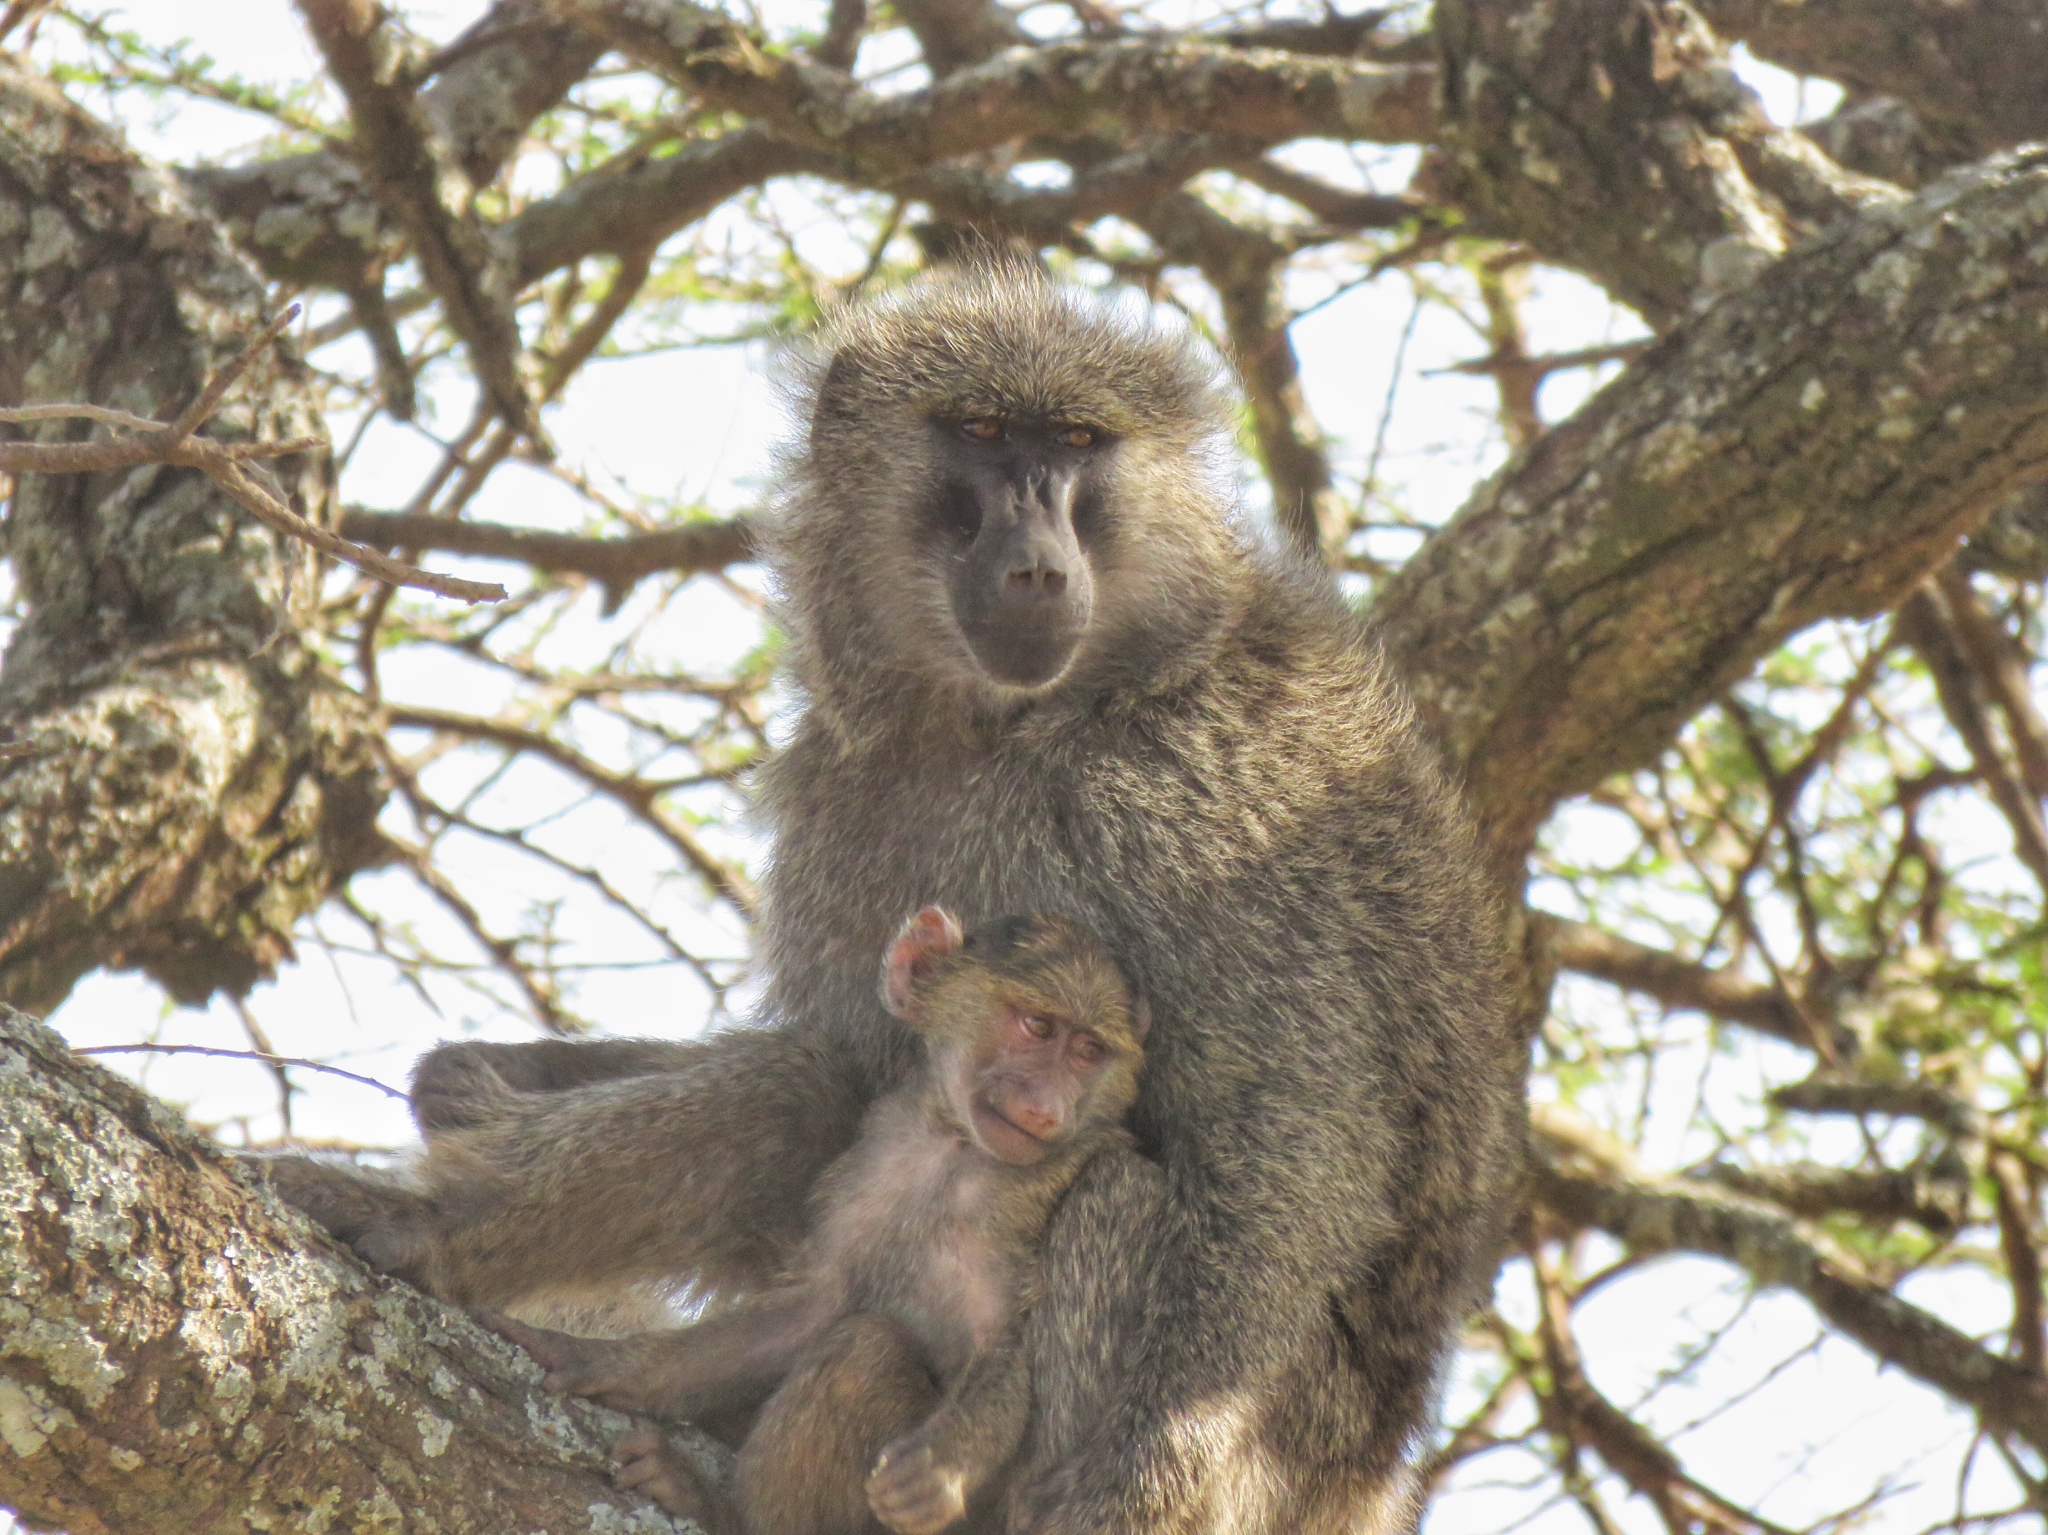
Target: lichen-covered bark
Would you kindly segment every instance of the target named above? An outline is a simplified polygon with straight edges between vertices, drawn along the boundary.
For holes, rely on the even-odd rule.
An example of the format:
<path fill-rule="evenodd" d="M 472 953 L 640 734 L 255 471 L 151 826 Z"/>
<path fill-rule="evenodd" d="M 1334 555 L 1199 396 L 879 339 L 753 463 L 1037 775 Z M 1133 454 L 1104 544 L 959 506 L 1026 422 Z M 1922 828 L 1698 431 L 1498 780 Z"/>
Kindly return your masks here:
<path fill-rule="evenodd" d="M 691 1528 L 610 1486 L 608 1446 L 629 1420 L 541 1390 L 539 1369 L 522 1352 L 409 1286 L 371 1274 L 150 1097 L 69 1051 L 34 1020 L 0 1006 L 0 1355 L 0 1505 L 70 1535 L 196 1535 L 257 1530 L 572 1535 L 658 1535 Z"/>
<path fill-rule="evenodd" d="M 0 999 L 35 1008 L 52 1004 L 93 966 L 143 967 L 182 1000 L 247 987 L 289 954 L 292 924 L 379 850 L 373 822 L 382 794 L 367 714 L 296 637 L 292 606 L 313 594 L 315 571 L 300 547 L 283 548 L 220 490 L 192 471 L 149 466 L 115 474 L 26 478 L 11 498 L 6 543 L 27 614 L 0 667 Z M 172 184 L 46 83 L 0 63 L 0 404 L 83 401 L 156 417 L 176 413 L 266 318 L 262 286 Z M 228 440 L 321 434 L 310 375 L 287 354 L 260 360 L 206 431 Z M 332 516 L 330 475 L 325 460 L 279 459 L 273 466 L 293 507 L 318 522 Z M 57 441 L 84 424 L 48 423 L 30 430 Z"/>
<path fill-rule="evenodd" d="M 1375 607 L 1388 641 L 1465 772 L 1504 872 L 1517 867 L 1535 828 L 1558 800 L 1654 756 L 1688 717 L 1774 645 L 1820 618 L 1887 611 L 2004 497 L 2048 468 L 2048 154 L 2039 151 L 1954 173 L 1907 203 L 1884 205 L 1838 224 L 1684 326 L 1489 483 L 1392 581 Z"/>
<path fill-rule="evenodd" d="M 396 222 L 377 204 L 360 169 L 338 152 L 323 151 L 228 167 L 188 171 L 186 181 L 228 223 L 233 239 L 276 279 L 350 289 L 399 254 L 401 242 Z M 513 152 L 534 118 L 555 104 L 600 56 L 603 44 L 572 26 L 552 20 L 545 0 L 498 0 L 464 36 L 467 45 L 420 95 L 421 109 L 471 182 L 487 184 Z"/>
<path fill-rule="evenodd" d="M 1690 7 L 1675 0 L 1444 0 L 1436 7 L 1436 34 L 1443 59 L 1441 103 L 1442 189 L 1489 232 L 1528 242 L 1556 263 L 1585 272 L 1662 329 L 1686 314 L 1699 290 L 1735 286 L 1806 233 L 1898 191 L 1840 168 L 1803 136 L 1772 127 L 1752 93 L 1733 76 L 1724 47 Z"/>
<path fill-rule="evenodd" d="M 2037 0 L 1693 0 L 1710 24 L 1725 36 L 1745 41 L 1757 55 L 1797 72 L 1837 80 L 1857 96 L 1894 97 L 1906 105 L 1939 148 L 1954 160 L 1974 159 L 1993 150 L 2048 136 L 2048 10 Z"/>

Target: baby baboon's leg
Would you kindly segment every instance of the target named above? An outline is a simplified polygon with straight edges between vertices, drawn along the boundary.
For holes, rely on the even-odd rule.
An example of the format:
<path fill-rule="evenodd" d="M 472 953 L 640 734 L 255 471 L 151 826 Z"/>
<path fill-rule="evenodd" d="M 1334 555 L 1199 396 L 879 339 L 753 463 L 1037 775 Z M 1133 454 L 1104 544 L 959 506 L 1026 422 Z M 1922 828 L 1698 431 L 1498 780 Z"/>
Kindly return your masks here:
<path fill-rule="evenodd" d="M 878 1535 L 884 1528 L 871 1513 L 865 1485 L 882 1449 L 929 1418 L 941 1397 L 912 1337 L 900 1325 L 874 1314 L 858 1313 L 841 1320 L 767 1402 L 738 1459 L 737 1494 L 748 1535 Z"/>

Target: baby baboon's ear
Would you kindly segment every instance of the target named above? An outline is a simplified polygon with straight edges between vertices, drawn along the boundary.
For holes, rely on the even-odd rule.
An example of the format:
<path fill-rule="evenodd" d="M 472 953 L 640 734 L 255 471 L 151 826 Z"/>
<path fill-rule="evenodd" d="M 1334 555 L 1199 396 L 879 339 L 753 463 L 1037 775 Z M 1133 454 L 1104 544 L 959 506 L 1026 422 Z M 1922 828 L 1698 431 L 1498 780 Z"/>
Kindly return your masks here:
<path fill-rule="evenodd" d="M 915 987 L 932 963 L 960 949 L 964 936 L 958 919 L 942 907 L 926 906 L 903 923 L 884 960 L 881 995 L 890 1013 L 909 1022 L 916 1014 Z"/>

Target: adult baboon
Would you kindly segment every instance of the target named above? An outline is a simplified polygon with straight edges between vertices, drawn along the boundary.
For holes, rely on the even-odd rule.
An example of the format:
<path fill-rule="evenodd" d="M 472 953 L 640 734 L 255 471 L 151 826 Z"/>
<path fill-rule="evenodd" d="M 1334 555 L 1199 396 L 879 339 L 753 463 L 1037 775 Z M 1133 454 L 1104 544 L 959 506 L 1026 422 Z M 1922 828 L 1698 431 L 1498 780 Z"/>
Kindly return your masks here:
<path fill-rule="evenodd" d="M 789 466 L 772 553 L 804 711 L 791 742 L 761 774 L 758 798 L 775 840 L 758 940 L 767 1024 L 683 1045 L 442 1046 L 415 1078 L 423 1123 L 471 1125 L 425 1159 L 421 1194 L 337 1200 L 309 1177 L 297 1196 L 379 1260 L 456 1298 L 500 1304 L 533 1293 L 683 1274 L 710 1291 L 760 1286 L 789 1258 L 813 1180 L 852 1140 L 865 1105 L 909 1069 L 915 1042 L 875 998 L 871 967 L 895 913 L 939 901 L 973 924 L 1007 910 L 1064 913 L 1105 937 L 1153 1008 L 1145 1081 L 1131 1120 L 1143 1153 L 1098 1157 L 1065 1198 L 1048 1243 L 1045 1296 L 1028 1323 L 1034 1409 L 1012 1528 L 1049 1532 L 1336 1532 L 1400 1519 L 1400 1463 L 1427 1408 L 1447 1334 L 1485 1279 L 1517 1153 L 1519 1066 L 1502 1019 L 1495 914 L 1457 805 L 1397 686 L 1326 575 L 1258 548 L 1230 512 L 1212 371 L 1188 341 L 1015 268 L 942 280 L 846 315 L 825 338 L 808 392 L 808 438 Z"/>

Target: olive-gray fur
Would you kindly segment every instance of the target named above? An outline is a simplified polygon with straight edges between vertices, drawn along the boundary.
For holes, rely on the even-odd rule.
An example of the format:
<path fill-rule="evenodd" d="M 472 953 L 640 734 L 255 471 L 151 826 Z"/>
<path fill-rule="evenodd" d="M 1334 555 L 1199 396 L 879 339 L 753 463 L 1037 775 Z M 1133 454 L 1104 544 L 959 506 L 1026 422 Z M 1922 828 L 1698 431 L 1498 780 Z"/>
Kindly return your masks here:
<path fill-rule="evenodd" d="M 1048 1240 L 1045 1298 L 1029 1322 L 1035 1412 L 1010 1528 L 1091 1535 L 1279 1534 L 1397 1527 L 1407 1516 L 1400 1468 L 1429 1407 L 1448 1335 L 1488 1282 L 1518 1156 L 1521 1066 L 1504 1018 L 1498 919 L 1456 796 L 1375 647 L 1324 575 L 1257 547 L 1229 502 L 1218 382 L 1190 340 L 1009 268 L 938 281 L 848 315 L 826 334 L 800 388 L 810 432 L 789 464 L 772 550 L 803 715 L 759 781 L 760 811 L 774 839 L 759 940 L 766 1024 L 687 1045 L 447 1046 L 424 1061 L 417 1086 L 429 1098 L 484 1073 L 509 1088 L 510 1109 L 435 1139 L 425 1172 L 430 1210 L 398 1216 L 400 1267 L 467 1300 L 682 1274 L 711 1289 L 762 1282 L 801 1238 L 804 1199 L 818 1173 L 852 1141 L 863 1106 L 912 1068 L 914 1043 L 876 998 L 874 959 L 906 912 L 936 901 L 973 924 L 1010 910 L 1063 913 L 1104 937 L 1147 1000 L 1153 1020 L 1133 1127 L 1142 1151 L 1098 1157 L 1067 1197 Z M 1057 683 L 1031 692 L 995 687 L 977 672 L 944 608 L 944 546 L 915 515 L 936 419 L 982 415 L 1074 420 L 1107 433 L 1112 494 L 1087 546 L 1097 594 L 1092 628 Z"/>

